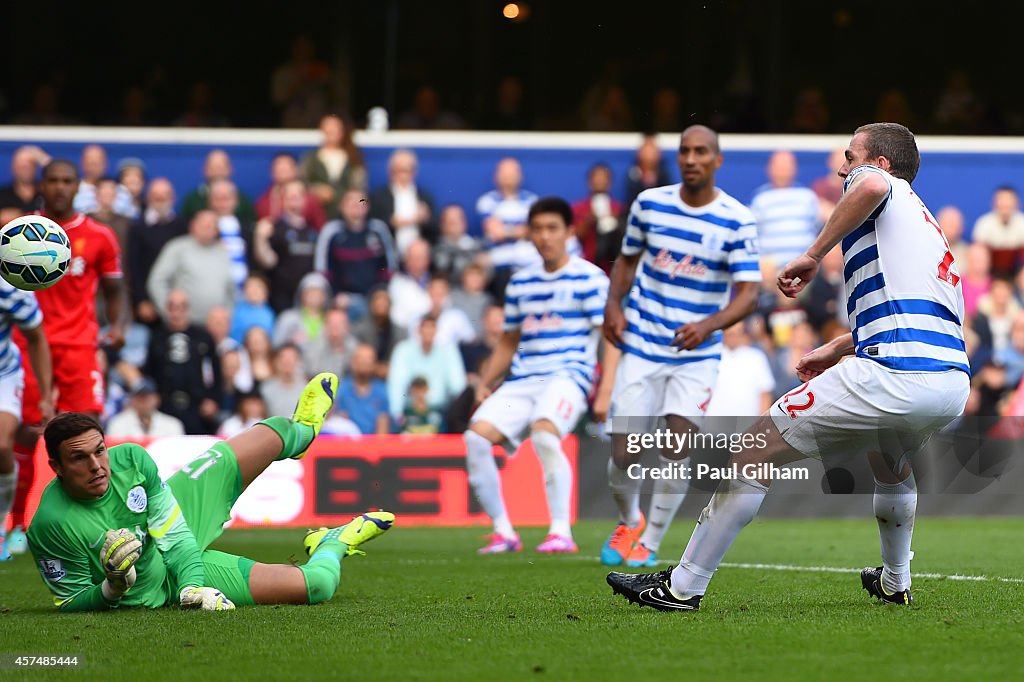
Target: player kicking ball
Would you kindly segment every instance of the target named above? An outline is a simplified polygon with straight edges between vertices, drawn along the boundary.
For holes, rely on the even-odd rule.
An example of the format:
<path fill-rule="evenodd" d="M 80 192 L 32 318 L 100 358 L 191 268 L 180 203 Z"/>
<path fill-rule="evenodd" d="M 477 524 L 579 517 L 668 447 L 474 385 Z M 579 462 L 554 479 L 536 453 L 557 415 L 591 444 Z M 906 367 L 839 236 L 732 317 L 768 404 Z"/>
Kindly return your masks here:
<path fill-rule="evenodd" d="M 568 203 L 558 197 L 544 197 L 532 204 L 528 216 L 528 235 L 543 261 L 514 273 L 505 291 L 505 332 L 482 369 L 475 402 L 479 405 L 464 436 L 467 450 L 468 480 L 479 502 L 493 522 L 493 532 L 480 555 L 522 551 L 522 542 L 511 524 L 502 494 L 499 472 L 493 457 L 493 445 L 504 443 L 511 453 L 527 434 L 542 465 L 551 520 L 549 534 L 535 551 L 550 554 L 578 552 L 570 527 L 570 510 L 573 482 L 571 465 L 561 446 L 561 439 L 572 430 L 587 407 L 587 397 L 592 387 L 609 280 L 599 267 L 567 252 L 567 242 L 572 235 L 572 211 Z M 508 376 L 496 391 L 491 390 L 507 372 Z"/>
<path fill-rule="evenodd" d="M 963 337 L 964 300 L 952 253 L 933 215 L 910 188 L 921 163 L 914 135 L 901 124 L 873 123 L 856 129 L 838 174 L 845 179 L 844 194 L 818 238 L 804 254 L 787 265 L 778 277 L 779 289 L 794 298 L 816 275 L 821 259 L 839 242 L 844 256 L 848 314 L 852 331 L 805 355 L 796 367 L 804 385 L 779 399 L 749 432 L 767 434 L 767 447 L 742 451 L 731 458 L 737 466 L 768 463 L 780 466 L 808 457 L 866 453 L 876 480 L 873 506 L 880 534 L 882 566 L 861 571 L 862 588 L 885 603 L 912 604 L 910 563 L 917 494 L 910 458 L 934 432 L 964 412 L 969 390 L 969 367 Z M 721 484 L 702 514 L 677 567 L 657 573 L 632 575 L 613 572 L 606 577 L 614 592 L 633 602 L 666 611 L 697 610 L 712 577 L 738 533 L 756 516 L 770 483 L 741 476 Z"/>
<path fill-rule="evenodd" d="M 28 532 L 29 547 L 60 611 L 91 611 L 133 606 L 158 607 L 174 604 L 207 610 L 226 610 L 250 604 L 315 604 L 332 598 L 339 584 L 342 559 L 390 528 L 395 517 L 387 512 L 367 512 L 342 527 L 310 531 L 303 542 L 310 559 L 302 566 L 263 563 L 206 548 L 219 536 L 239 495 L 272 461 L 302 457 L 317 436 L 336 395 L 338 378 L 327 372 L 313 378 L 302 393 L 292 419 L 271 417 L 227 441 L 218 443 L 163 482 L 153 460 L 143 447 L 129 443 L 106 449 L 101 426 L 91 415 L 65 412 L 50 421 L 43 434 L 55 478 L 45 489 Z"/>

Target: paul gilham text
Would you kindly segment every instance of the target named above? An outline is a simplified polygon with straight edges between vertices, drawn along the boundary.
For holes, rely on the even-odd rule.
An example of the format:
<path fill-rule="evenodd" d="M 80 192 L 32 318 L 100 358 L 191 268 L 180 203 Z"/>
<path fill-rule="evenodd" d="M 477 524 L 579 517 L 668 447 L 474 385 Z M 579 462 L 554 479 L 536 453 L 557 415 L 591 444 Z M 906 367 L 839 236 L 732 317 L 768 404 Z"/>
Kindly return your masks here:
<path fill-rule="evenodd" d="M 746 464 L 742 466 L 734 464 L 723 467 L 715 467 L 702 463 L 691 466 L 683 461 L 660 467 L 646 467 L 638 463 L 630 465 L 627 469 L 627 475 L 634 480 L 734 480 L 740 477 L 757 480 L 809 480 L 810 474 L 806 467 L 793 467 L 781 468 L 771 463 Z"/>

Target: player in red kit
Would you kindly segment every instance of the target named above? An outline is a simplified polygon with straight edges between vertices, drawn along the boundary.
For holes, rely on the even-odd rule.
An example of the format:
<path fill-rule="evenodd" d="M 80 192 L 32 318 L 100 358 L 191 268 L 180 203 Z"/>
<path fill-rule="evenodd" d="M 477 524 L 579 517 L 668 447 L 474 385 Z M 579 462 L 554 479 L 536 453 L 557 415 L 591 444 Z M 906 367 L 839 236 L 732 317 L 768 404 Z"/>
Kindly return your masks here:
<path fill-rule="evenodd" d="M 44 318 L 43 328 L 50 345 L 53 370 L 53 384 L 56 392 L 55 407 L 58 412 L 84 412 L 99 417 L 103 410 L 105 393 L 103 376 L 97 363 L 96 352 L 100 345 L 117 351 L 123 346 L 125 325 L 120 250 L 116 235 L 110 228 L 74 210 L 72 203 L 80 185 L 77 166 L 66 160 L 53 160 L 44 168 L 41 185 L 43 204 L 41 213 L 60 224 L 67 233 L 71 246 L 72 258 L 67 274 L 54 285 L 35 294 Z M 34 472 L 32 456 L 42 425 L 39 389 L 27 358 L 23 336 L 15 335 L 24 358 L 25 381 L 22 421 L 16 440 L 15 451 L 19 464 L 18 490 L 11 516 L 13 529 L 8 536 L 8 545 L 13 554 L 22 551 L 25 503 Z M 102 292 L 110 325 L 103 339 L 99 338 L 99 323 L 96 312 L 97 290 Z"/>

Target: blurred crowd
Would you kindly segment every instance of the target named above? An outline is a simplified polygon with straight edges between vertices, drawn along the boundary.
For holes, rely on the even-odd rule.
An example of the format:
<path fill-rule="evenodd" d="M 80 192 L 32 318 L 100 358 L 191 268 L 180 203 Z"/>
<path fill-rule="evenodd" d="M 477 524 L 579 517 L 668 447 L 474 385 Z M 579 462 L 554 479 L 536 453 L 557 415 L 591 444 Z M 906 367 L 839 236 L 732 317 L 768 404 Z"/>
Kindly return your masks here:
<path fill-rule="evenodd" d="M 343 380 L 327 432 L 342 434 L 462 432 L 466 427 L 479 370 L 503 332 L 503 292 L 512 271 L 540 258 L 525 237 L 528 208 L 545 189 L 529 186 L 515 157 L 502 158 L 494 170 L 494 187 L 472 206 L 438 205 L 430 188 L 440 190 L 443 178 L 420 178 L 415 150 L 399 148 L 390 155 L 386 177 L 370 177 L 346 120 L 331 114 L 319 120 L 322 144 L 299 158 L 285 152 L 275 155 L 267 169 L 268 187 L 257 197 L 246 196 L 233 182 L 232 158 L 223 149 L 210 151 L 192 186 L 176 187 L 164 177 L 150 177 L 144 159 L 124 158 L 112 163 L 101 145 L 87 145 L 78 160 L 81 184 L 73 205 L 111 228 L 121 243 L 125 281 L 134 319 L 121 352 L 99 351 L 108 386 L 105 417 L 112 435 L 234 434 L 268 415 L 289 415 L 307 378 L 320 371 L 337 371 Z M 823 260 L 821 273 L 799 299 L 785 299 L 774 286 L 777 269 L 811 243 L 842 194 L 842 180 L 830 172 L 807 186 L 796 184 L 797 162 L 793 153 L 778 150 L 767 163 L 765 182 L 749 205 L 758 219 L 764 281 L 757 313 L 726 333 L 720 384 L 708 411 L 719 414 L 757 414 L 778 396 L 800 385 L 793 368 L 804 353 L 850 329 L 845 304 L 843 259 L 837 248 Z M 954 206 L 944 206 L 935 215 L 957 264 L 966 302 L 967 346 L 974 376 L 970 414 L 1024 413 L 1024 217 L 1014 188 L 995 188 L 991 211 L 976 222 L 967 243 L 963 214 Z M 574 197 L 575 252 L 609 272 L 619 250 L 629 205 L 642 190 L 672 182 L 654 138 L 645 137 L 625 178 L 614 178 L 609 167 L 596 162 L 587 172 L 587 195 Z M 45 150 L 29 144 L 12 154 L 12 185 L 0 189 L 0 222 L 39 208 L 38 171 L 50 159 Z M 829 169 L 842 165 L 842 149 L 827 159 Z"/>
<path fill-rule="evenodd" d="M 698 108 L 704 121 L 720 132 L 848 133 L 864 118 L 902 123 L 919 134 L 1019 134 L 1024 131 L 1024 115 L 998 103 L 974 83 L 970 71 L 958 67 L 937 78 L 936 87 L 929 91 L 888 88 L 855 113 L 821 83 L 794 84 L 780 94 L 778 106 L 768 107 L 749 78 L 740 78 L 705 107 L 691 100 L 694 94 L 679 86 L 657 81 L 638 85 L 622 61 L 609 58 L 591 65 L 592 81 L 581 89 L 579 100 L 557 109 L 549 109 L 551 97 L 541 99 L 525 78 L 514 74 L 499 75 L 468 102 L 467 96 L 425 76 L 403 86 L 403 95 L 389 112 L 378 107 L 384 118 L 359 111 L 359 127 L 426 130 L 563 130 L 629 132 L 642 131 L 671 132 L 683 129 Z M 0 122 L 24 125 L 89 125 L 203 127 L 249 126 L 309 128 L 330 111 L 354 109 L 353 73 L 324 59 L 309 36 L 299 36 L 286 48 L 289 55 L 267 74 L 265 94 L 250 93 L 242 115 L 236 107 L 226 107 L 223 83 L 215 83 L 209 73 L 178 88 L 172 85 L 166 68 L 159 65 L 112 97 L 103 111 L 72 110 L 88 102 L 70 92 L 67 73 L 58 69 L 21 98 L 0 96 Z"/>

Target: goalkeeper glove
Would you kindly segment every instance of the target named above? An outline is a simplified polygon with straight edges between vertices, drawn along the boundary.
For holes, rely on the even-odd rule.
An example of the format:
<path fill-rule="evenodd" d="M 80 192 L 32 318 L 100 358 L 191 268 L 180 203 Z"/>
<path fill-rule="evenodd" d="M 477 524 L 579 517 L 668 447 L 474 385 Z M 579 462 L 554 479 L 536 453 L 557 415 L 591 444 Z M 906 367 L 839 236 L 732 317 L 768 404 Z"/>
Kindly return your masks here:
<path fill-rule="evenodd" d="M 214 588 L 189 586 L 182 589 L 179 596 L 180 605 L 184 608 L 199 608 L 203 610 L 234 610 L 235 606 L 222 592 Z"/>
<path fill-rule="evenodd" d="M 106 534 L 106 540 L 100 551 L 100 561 L 106 577 L 101 586 L 103 596 L 109 601 L 117 601 L 136 583 L 136 571 L 134 565 L 141 555 L 142 543 L 130 530 L 123 528 L 116 531 L 108 530 Z"/>

